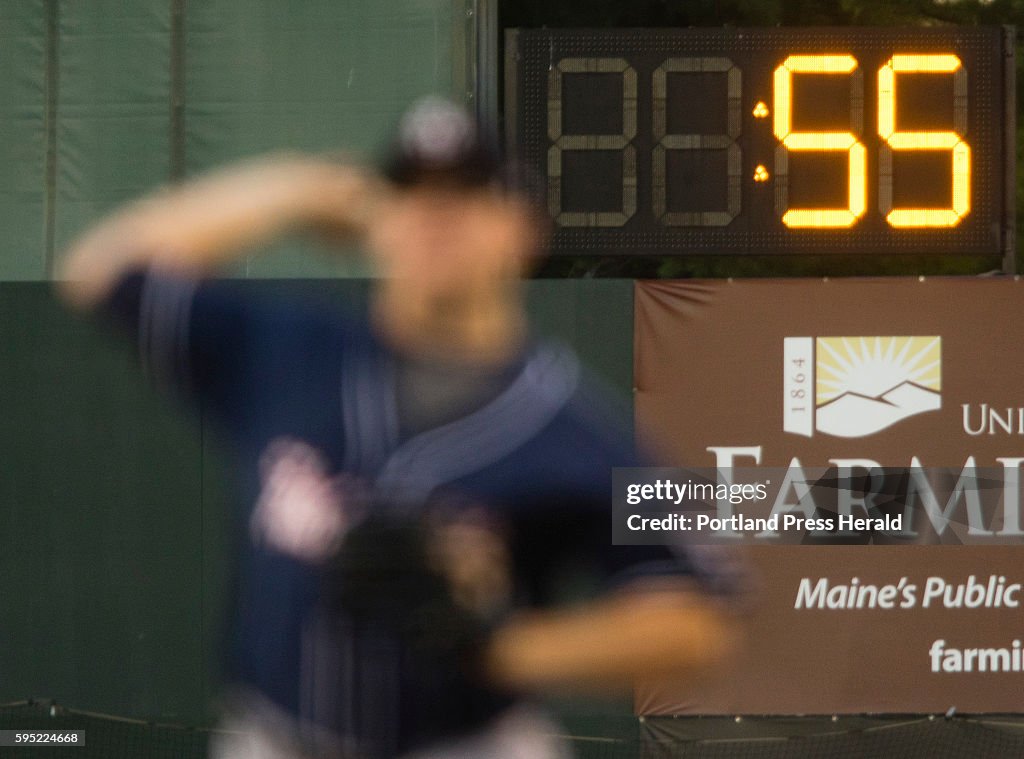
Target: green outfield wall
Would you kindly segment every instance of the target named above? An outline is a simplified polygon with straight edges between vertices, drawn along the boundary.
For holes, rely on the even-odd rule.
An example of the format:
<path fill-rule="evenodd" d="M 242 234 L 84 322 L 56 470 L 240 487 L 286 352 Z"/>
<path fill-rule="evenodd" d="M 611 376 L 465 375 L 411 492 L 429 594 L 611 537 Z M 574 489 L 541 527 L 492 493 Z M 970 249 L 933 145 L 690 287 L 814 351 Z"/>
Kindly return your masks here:
<path fill-rule="evenodd" d="M 360 158 L 370 158 L 409 100 L 426 93 L 464 91 L 466 22 L 464 3 L 457 0 L 104 0 L 19 0 L 0 3 L 0 256 L 0 281 L 37 281 L 51 278 L 65 246 L 88 224 L 119 203 L 165 183 L 238 158 L 272 150 L 346 151 Z M 331 276 L 353 271 L 338 261 L 304 255 L 303 245 L 292 244 L 244 263 L 235 273 L 255 277 Z"/>

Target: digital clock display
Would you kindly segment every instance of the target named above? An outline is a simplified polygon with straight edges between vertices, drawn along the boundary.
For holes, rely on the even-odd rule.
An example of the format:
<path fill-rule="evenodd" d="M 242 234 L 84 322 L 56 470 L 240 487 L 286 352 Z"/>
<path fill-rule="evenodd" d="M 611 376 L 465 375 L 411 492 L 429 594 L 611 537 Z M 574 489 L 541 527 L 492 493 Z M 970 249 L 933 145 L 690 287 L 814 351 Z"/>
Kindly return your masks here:
<path fill-rule="evenodd" d="M 852 254 L 911 253 L 1004 255 L 1013 238 L 1013 39 L 1001 28 L 952 27 L 948 28 L 509 30 L 506 42 L 506 130 L 511 152 L 527 167 L 527 189 L 553 220 L 552 252 L 559 254 L 840 253 Z"/>

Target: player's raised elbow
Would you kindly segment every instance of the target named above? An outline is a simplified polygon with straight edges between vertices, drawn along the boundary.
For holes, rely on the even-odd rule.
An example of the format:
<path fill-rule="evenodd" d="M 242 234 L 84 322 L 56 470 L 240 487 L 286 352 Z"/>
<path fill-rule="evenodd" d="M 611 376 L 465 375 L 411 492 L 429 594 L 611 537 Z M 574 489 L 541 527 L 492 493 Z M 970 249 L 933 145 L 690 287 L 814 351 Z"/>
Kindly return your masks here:
<path fill-rule="evenodd" d="M 74 310 L 84 312 L 92 310 L 100 298 L 101 289 L 92 281 L 77 277 L 70 273 L 60 272 L 57 279 L 53 283 L 54 291 L 59 299 Z"/>
<path fill-rule="evenodd" d="M 75 241 L 65 252 L 58 265 L 54 285 L 57 296 L 74 310 L 86 312 L 95 308 L 111 291 L 130 257 L 127 251 L 131 244 L 126 237 L 114 234 L 109 225 L 101 225 Z"/>

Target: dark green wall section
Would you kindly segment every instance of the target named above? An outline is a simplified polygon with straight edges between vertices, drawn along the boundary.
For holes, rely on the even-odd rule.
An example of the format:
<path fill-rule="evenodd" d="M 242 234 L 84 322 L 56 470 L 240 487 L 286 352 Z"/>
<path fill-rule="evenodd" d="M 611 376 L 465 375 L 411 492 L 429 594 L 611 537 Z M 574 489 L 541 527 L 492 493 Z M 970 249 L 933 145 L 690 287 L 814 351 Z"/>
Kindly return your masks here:
<path fill-rule="evenodd" d="M 144 385 L 132 358 L 87 325 L 72 319 L 51 300 L 46 284 L 0 284 L 0 405 L 4 415 L 0 441 L 0 702 L 41 695 L 67 700 L 85 699 L 95 708 L 193 718 L 202 686 L 203 472 L 199 423 L 177 413 Z"/>
<path fill-rule="evenodd" d="M 625 399 L 632 409 L 633 351 L 633 280 L 612 280 L 586 279 L 582 280 L 536 280 L 529 282 L 528 299 L 531 316 L 535 324 L 549 334 L 560 337 L 575 347 L 589 367 Z"/>
<path fill-rule="evenodd" d="M 79 709 L 197 724 L 205 720 L 216 685 L 210 662 L 217 642 L 229 559 L 224 502 L 224 473 L 214 431 L 179 403 L 160 395 L 144 382 L 128 346 L 94 325 L 71 317 L 52 299 L 46 283 L 4 283 L 0 287 L 0 475 L 0 703 L 42 696 Z M 560 335 L 619 390 L 629 391 L 632 365 L 632 283 L 626 280 L 528 282 L 529 306 L 539 332 Z M 356 304 L 365 297 L 365 281 L 252 282 L 253 288 L 285 287 Z"/>
<path fill-rule="evenodd" d="M 241 157 L 272 150 L 345 151 L 360 157 L 370 157 L 409 100 L 428 92 L 451 93 L 453 81 L 454 0 L 131 0 L 19 0 L 0 4 L 0 281 L 48 279 L 68 242 L 105 211 L 156 186 Z M 331 276 L 353 271 L 352 263 L 309 256 L 305 246 L 290 244 L 238 267 L 240 276 Z"/>

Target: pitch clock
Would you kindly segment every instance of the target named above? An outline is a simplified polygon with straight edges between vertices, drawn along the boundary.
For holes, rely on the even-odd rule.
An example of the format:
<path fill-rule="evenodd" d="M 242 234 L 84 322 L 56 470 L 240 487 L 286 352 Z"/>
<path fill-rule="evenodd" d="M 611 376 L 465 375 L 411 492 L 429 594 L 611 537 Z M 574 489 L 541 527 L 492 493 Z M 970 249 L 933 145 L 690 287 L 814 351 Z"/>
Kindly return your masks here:
<path fill-rule="evenodd" d="M 528 169 L 527 190 L 552 217 L 554 254 L 834 253 L 914 253 L 1004 255 L 1012 240 L 1014 197 L 1014 71 L 1012 35 L 1002 28 L 951 27 L 947 28 L 509 30 L 506 43 L 506 133 L 511 151 Z"/>

